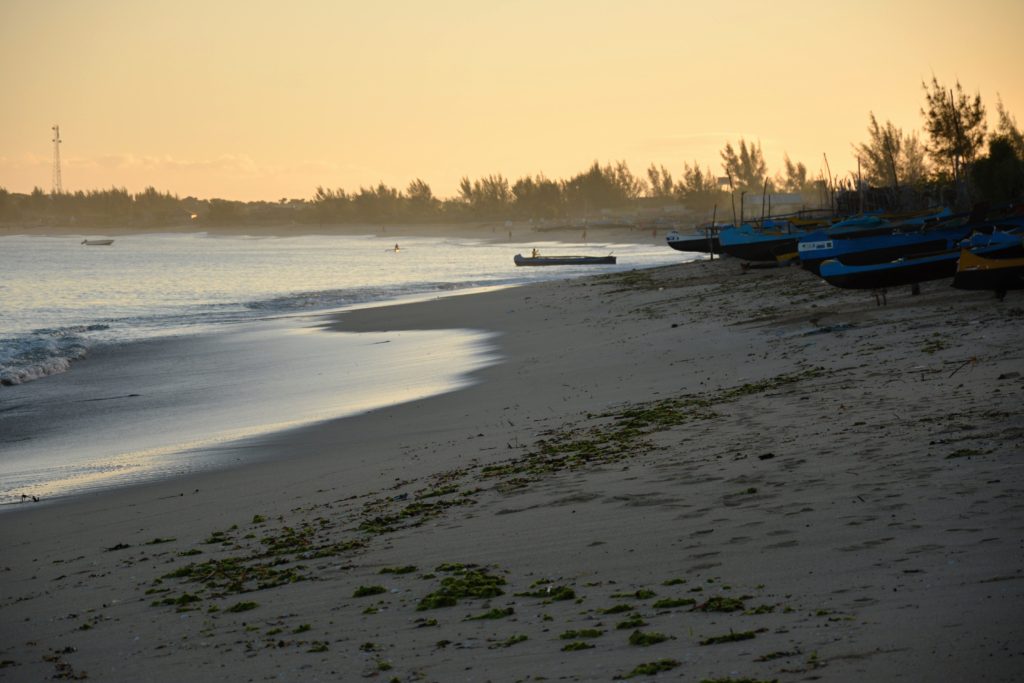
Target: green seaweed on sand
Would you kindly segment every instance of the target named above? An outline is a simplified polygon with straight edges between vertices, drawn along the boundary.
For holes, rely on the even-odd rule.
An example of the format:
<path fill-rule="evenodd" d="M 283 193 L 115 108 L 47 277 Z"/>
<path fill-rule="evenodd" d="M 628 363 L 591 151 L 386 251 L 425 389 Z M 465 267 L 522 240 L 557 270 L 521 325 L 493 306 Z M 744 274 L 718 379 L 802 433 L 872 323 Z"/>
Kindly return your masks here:
<path fill-rule="evenodd" d="M 636 629 L 629 637 L 629 643 L 630 645 L 647 647 L 667 640 L 671 637 L 658 632 L 642 632 Z"/>
<path fill-rule="evenodd" d="M 672 670 L 682 665 L 678 660 L 670 659 L 662 659 L 651 662 L 641 664 L 636 666 L 633 670 L 626 674 L 615 676 L 616 680 L 633 678 L 639 676 L 651 676 L 663 672 Z"/>
<path fill-rule="evenodd" d="M 756 607 L 748 609 L 744 611 L 744 615 L 758 615 L 772 613 L 775 609 L 775 605 L 763 604 Z"/>
<path fill-rule="evenodd" d="M 730 612 L 739 611 L 744 609 L 744 603 L 739 599 L 721 596 L 715 596 L 710 598 L 705 602 L 693 608 L 698 611 L 709 612 Z"/>
<path fill-rule="evenodd" d="M 504 640 L 490 645 L 488 649 L 506 648 L 525 641 L 528 640 L 528 636 L 521 634 L 517 634 L 509 637 Z"/>
<path fill-rule="evenodd" d="M 754 660 L 758 662 L 765 662 L 783 658 L 789 658 L 794 656 L 798 656 L 802 653 L 798 650 L 793 651 L 777 651 L 765 654 Z"/>
<path fill-rule="evenodd" d="M 166 538 L 156 537 L 151 540 L 145 543 L 144 545 L 155 545 L 169 543 L 174 542 L 177 538 Z"/>
<path fill-rule="evenodd" d="M 575 592 L 571 587 L 563 586 L 549 586 L 546 588 L 540 588 L 532 591 L 528 591 L 514 594 L 518 597 L 523 597 L 544 598 L 546 602 L 550 602 L 567 600 L 571 600 L 577 597 Z"/>
<path fill-rule="evenodd" d="M 424 491 L 416 495 L 416 499 L 422 499 L 442 496 L 457 492 L 460 487 L 456 484 L 446 486 Z"/>
<path fill-rule="evenodd" d="M 494 608 L 486 612 L 473 616 L 469 616 L 463 619 L 467 621 L 476 620 L 487 620 L 500 619 L 511 615 L 515 613 L 514 607 L 508 607 L 506 608 Z"/>
<path fill-rule="evenodd" d="M 238 613 L 248 611 L 258 607 L 258 603 L 250 601 L 241 601 L 225 609 L 224 611 L 230 613 Z"/>
<path fill-rule="evenodd" d="M 692 598 L 665 598 L 654 602 L 651 606 L 655 609 L 669 609 L 677 607 L 691 606 L 696 604 L 696 600 Z"/>
<path fill-rule="evenodd" d="M 636 629 L 647 625 L 639 613 L 634 613 L 627 619 L 616 624 L 616 629 L 621 630 Z"/>
<path fill-rule="evenodd" d="M 963 448 L 955 451 L 946 456 L 946 459 L 954 459 L 964 457 L 970 457 L 984 454 L 984 451 L 979 449 Z"/>
<path fill-rule="evenodd" d="M 393 532 L 403 528 L 418 527 L 427 521 L 444 513 L 448 508 L 472 505 L 476 503 L 475 499 L 469 495 L 452 499 L 442 499 L 431 501 L 426 501 L 418 499 L 410 503 L 398 511 L 390 514 L 380 514 L 369 516 L 360 523 L 359 530 L 367 534 L 378 535 Z M 368 509 L 379 509 L 381 504 L 377 502 L 368 507 Z"/>
<path fill-rule="evenodd" d="M 730 631 L 730 633 L 718 636 L 713 636 L 700 641 L 699 645 L 703 646 L 721 644 L 752 639 L 756 637 L 756 631 L 750 631 L 736 632 Z"/>
<path fill-rule="evenodd" d="M 191 563 L 160 577 L 164 579 L 181 579 L 202 584 L 216 596 L 271 588 L 307 579 L 301 565 L 277 569 L 278 563 L 251 563 L 245 558 L 230 557 L 201 563 Z"/>
<path fill-rule="evenodd" d="M 230 544 L 231 540 L 226 531 L 214 531 L 201 543 L 206 544 Z"/>
<path fill-rule="evenodd" d="M 152 602 L 150 606 L 173 606 L 182 607 L 203 600 L 200 596 L 187 592 L 177 597 L 170 596 Z"/>
<path fill-rule="evenodd" d="M 477 569 L 475 565 L 460 565 L 441 565 L 436 570 L 453 574 L 442 578 L 440 588 L 421 599 L 416 609 L 420 611 L 453 606 L 461 599 L 492 598 L 504 594 L 502 587 L 507 583 L 503 577 L 489 573 L 482 569 Z"/>
<path fill-rule="evenodd" d="M 628 604 L 618 604 L 611 607 L 599 610 L 600 613 L 608 615 L 629 612 L 634 609 L 632 605 Z"/>
<path fill-rule="evenodd" d="M 604 631 L 600 629 L 583 629 L 579 630 L 568 630 L 559 635 L 559 638 L 566 640 L 581 638 L 596 638 L 603 635 Z"/>

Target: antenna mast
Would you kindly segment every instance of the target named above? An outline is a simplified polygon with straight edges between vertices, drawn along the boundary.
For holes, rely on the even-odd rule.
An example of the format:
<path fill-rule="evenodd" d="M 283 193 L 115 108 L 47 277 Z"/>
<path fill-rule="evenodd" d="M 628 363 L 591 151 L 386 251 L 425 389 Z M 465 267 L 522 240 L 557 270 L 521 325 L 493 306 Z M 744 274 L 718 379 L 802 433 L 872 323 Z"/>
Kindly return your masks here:
<path fill-rule="evenodd" d="M 56 124 L 51 127 L 54 135 L 52 142 L 54 143 L 53 159 L 52 182 L 52 194 L 63 194 L 61 173 L 60 150 L 60 146 L 61 140 L 60 136 L 59 125 Z"/>

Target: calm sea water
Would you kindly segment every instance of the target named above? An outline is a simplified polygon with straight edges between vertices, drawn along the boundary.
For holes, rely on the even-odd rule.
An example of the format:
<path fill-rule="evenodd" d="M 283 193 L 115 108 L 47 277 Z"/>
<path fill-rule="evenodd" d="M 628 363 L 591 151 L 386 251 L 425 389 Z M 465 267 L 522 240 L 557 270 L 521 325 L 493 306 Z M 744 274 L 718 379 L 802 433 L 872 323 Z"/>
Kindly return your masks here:
<path fill-rule="evenodd" d="M 369 236 L 310 236 L 283 238 L 212 237 L 204 234 L 120 236 L 111 247 L 82 246 L 78 237 L 0 237 L 0 384 L 16 384 L 63 371 L 96 345 L 199 332 L 274 315 L 334 309 L 404 296 L 492 285 L 508 285 L 594 273 L 595 268 L 515 268 L 511 257 L 525 246 L 450 239 L 402 238 L 400 252 L 389 251 L 393 240 Z M 679 262 L 680 254 L 659 243 L 648 246 L 613 244 L 565 245 L 539 244 L 544 252 L 555 253 L 566 249 L 595 254 L 616 253 L 620 264 L 600 269 L 599 273 Z"/>
<path fill-rule="evenodd" d="M 247 456 L 244 439 L 451 391 L 471 381 L 471 373 L 498 360 L 488 333 L 473 329 L 363 333 L 325 332 L 319 328 L 319 312 L 458 291 L 676 263 L 682 256 L 664 245 L 509 245 L 467 240 L 403 238 L 396 254 L 393 238 L 312 236 L 288 238 L 214 237 L 192 234 L 118 237 L 112 247 L 81 246 L 81 238 L 0 237 L 0 510 L 34 496 L 46 500 L 232 465 Z M 562 268 L 515 268 L 512 257 L 535 246 L 547 253 L 617 254 L 617 266 Z"/>

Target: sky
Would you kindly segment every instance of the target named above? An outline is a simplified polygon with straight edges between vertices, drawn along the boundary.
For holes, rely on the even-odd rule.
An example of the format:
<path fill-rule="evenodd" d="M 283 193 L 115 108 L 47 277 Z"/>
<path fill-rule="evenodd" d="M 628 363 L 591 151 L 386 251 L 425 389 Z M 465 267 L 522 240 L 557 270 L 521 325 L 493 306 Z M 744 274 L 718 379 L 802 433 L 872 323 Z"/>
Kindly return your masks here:
<path fill-rule="evenodd" d="M 382 182 L 403 190 L 416 177 L 428 182 L 437 197 L 455 196 L 460 178 L 501 174 L 510 179 L 541 173 L 552 179 L 568 178 L 593 164 L 624 160 L 638 176 L 653 162 L 680 176 L 684 162 L 721 171 L 720 151 L 727 142 L 760 141 L 771 173 L 781 170 L 785 153 L 817 176 L 826 155 L 833 174 L 844 175 L 857 169 L 852 144 L 866 140 L 869 112 L 908 131 L 922 129 L 923 81 L 960 82 L 969 93 L 980 93 L 994 125 L 996 97 L 1024 123 L 1024 73 L 1019 41 L 1024 5 L 1020 0 L 931 1 L 679 0 L 460 0 L 349 2 L 345 0 L 0 0 L 0 186 L 16 193 L 51 188 L 53 152 L 51 125 L 60 125 L 63 188 L 68 191 L 123 187 L 135 193 L 149 186 L 178 195 L 249 200 L 311 197 L 318 186 L 353 191 Z"/>

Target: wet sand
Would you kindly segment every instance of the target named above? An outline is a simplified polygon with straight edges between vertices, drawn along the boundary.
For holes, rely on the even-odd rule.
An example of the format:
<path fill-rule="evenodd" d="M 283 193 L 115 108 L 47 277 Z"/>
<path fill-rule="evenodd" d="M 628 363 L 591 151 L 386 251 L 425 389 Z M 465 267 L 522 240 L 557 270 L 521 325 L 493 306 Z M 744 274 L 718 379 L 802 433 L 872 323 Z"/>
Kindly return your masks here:
<path fill-rule="evenodd" d="M 0 679 L 25 680 L 86 675 L 92 680 L 350 680 L 609 680 L 617 676 L 674 680 L 1017 680 L 1024 669 L 1022 473 L 1024 354 L 1020 347 L 1024 299 L 952 290 L 946 281 L 924 284 L 920 296 L 890 291 L 888 306 L 878 308 L 870 294 L 833 289 L 797 269 L 741 271 L 728 259 L 346 313 L 324 324 L 347 332 L 464 328 L 492 331 L 504 362 L 474 372 L 476 384 L 451 393 L 225 447 L 257 454 L 259 463 L 39 506 L 28 503 L 1 516 Z"/>

